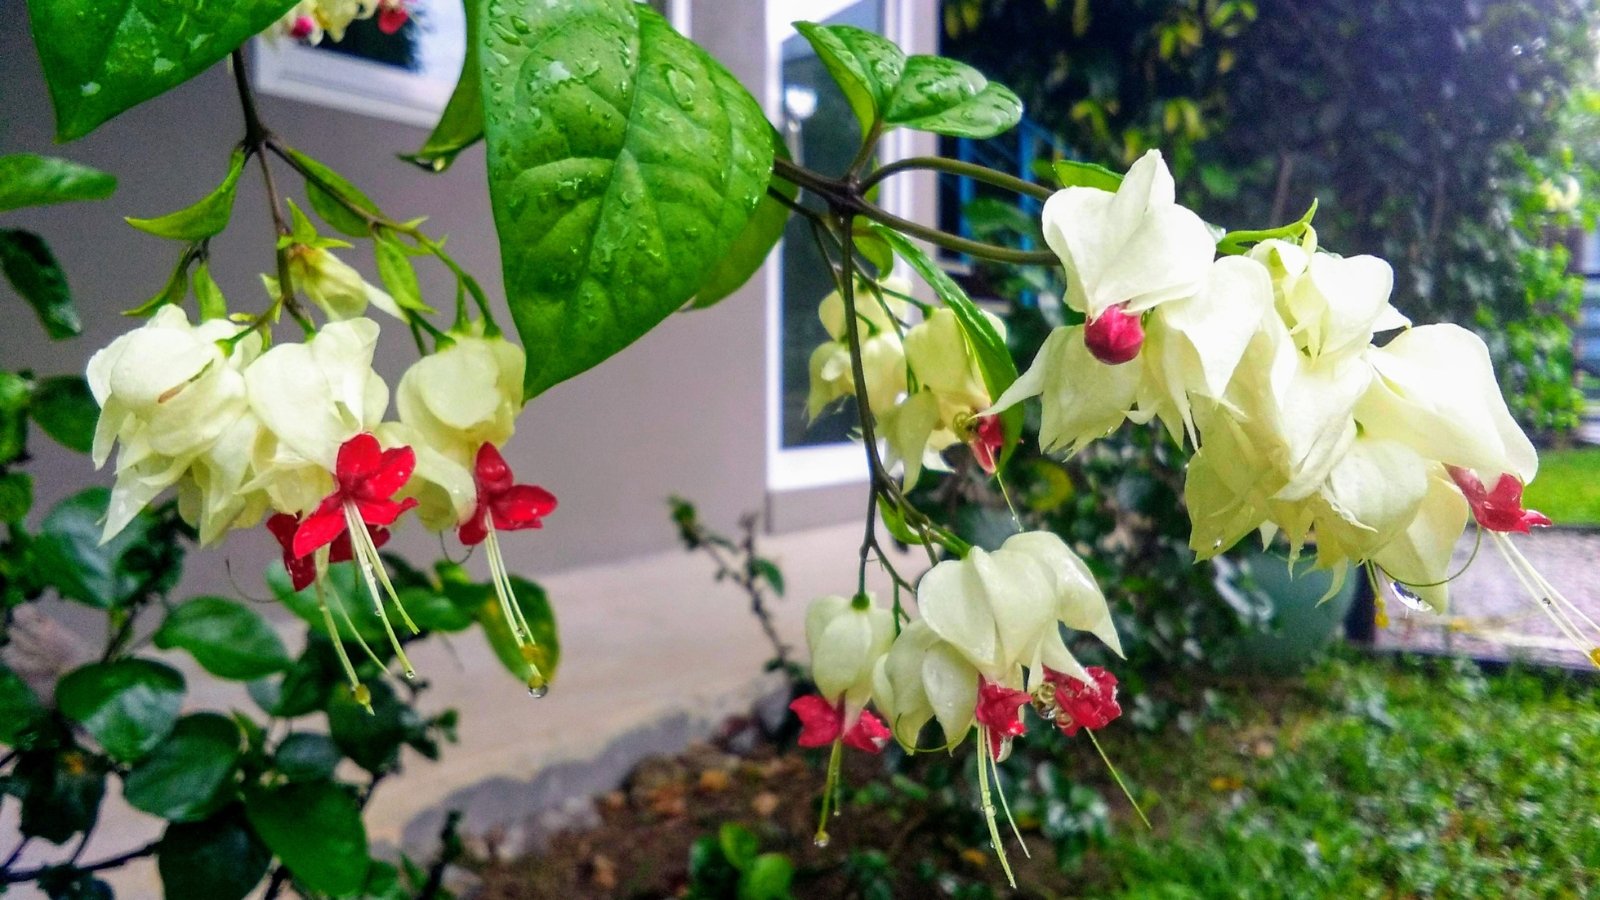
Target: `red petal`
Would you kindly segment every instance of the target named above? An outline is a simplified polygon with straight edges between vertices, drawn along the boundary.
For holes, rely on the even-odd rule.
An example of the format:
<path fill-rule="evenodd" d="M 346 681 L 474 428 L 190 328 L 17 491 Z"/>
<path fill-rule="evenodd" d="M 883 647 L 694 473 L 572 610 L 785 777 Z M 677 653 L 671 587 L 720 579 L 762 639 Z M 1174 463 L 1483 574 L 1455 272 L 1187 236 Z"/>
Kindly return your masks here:
<path fill-rule="evenodd" d="M 801 721 L 802 731 L 797 742 L 801 747 L 821 747 L 830 745 L 841 737 L 843 718 L 840 710 L 819 695 L 808 695 L 795 699 L 789 707 Z"/>
<path fill-rule="evenodd" d="M 557 499 L 543 488 L 532 485 L 516 485 L 504 492 L 489 499 L 489 507 L 492 512 L 495 528 L 506 531 L 541 527 L 541 519 L 557 507 Z"/>
<path fill-rule="evenodd" d="M 396 34 L 406 23 L 410 17 L 409 12 L 402 6 L 394 6 L 382 10 L 378 15 L 378 27 L 381 33 L 388 35 Z"/>
<path fill-rule="evenodd" d="M 305 558 L 318 549 L 330 543 L 346 530 L 346 522 L 343 513 L 337 509 L 326 509 L 327 501 L 320 508 L 301 523 L 294 535 L 292 551 L 296 558 Z"/>
<path fill-rule="evenodd" d="M 315 559 L 309 556 L 297 558 L 292 551 L 294 538 L 299 526 L 298 517 L 283 513 L 278 513 L 268 519 L 266 525 L 269 531 L 278 541 L 282 549 L 284 566 L 291 579 L 292 588 L 297 592 L 303 590 L 314 582 L 316 577 Z"/>
<path fill-rule="evenodd" d="M 352 542 L 348 530 L 341 534 L 330 544 L 329 563 L 335 563 L 347 562 L 354 558 Z"/>
<path fill-rule="evenodd" d="M 357 499 L 353 501 L 363 522 L 370 526 L 387 526 L 392 524 L 406 511 L 416 506 L 418 502 L 415 498 L 408 498 L 402 501 L 396 501 L 385 499 Z"/>
<path fill-rule="evenodd" d="M 291 550 L 294 536 L 299 524 L 298 517 L 284 513 L 277 513 L 267 519 L 265 524 L 270 533 L 274 536 L 286 554 Z"/>
<path fill-rule="evenodd" d="M 501 454 L 491 443 L 485 443 L 480 447 L 475 460 L 475 478 L 480 494 L 487 493 L 491 495 L 503 492 L 511 488 L 513 483 L 513 473 Z"/>
<path fill-rule="evenodd" d="M 371 434 L 363 432 L 354 436 L 342 444 L 337 455 L 335 473 L 341 487 L 347 491 L 352 490 L 376 472 L 382 460 L 383 453 L 377 438 Z"/>
<path fill-rule="evenodd" d="M 862 711 L 855 725 L 844 734 L 843 741 L 846 745 L 873 754 L 880 752 L 887 744 L 891 737 L 890 731 L 881 720 L 869 711 Z"/>
<path fill-rule="evenodd" d="M 383 452 L 377 469 L 363 481 L 359 489 L 360 496 L 376 499 L 386 499 L 391 497 L 409 481 L 415 469 L 415 453 L 410 447 L 400 446 Z"/>
<path fill-rule="evenodd" d="M 1142 346 L 1145 335 L 1139 315 L 1126 313 L 1119 305 L 1107 309 L 1097 318 L 1086 323 L 1084 337 L 1086 346 L 1095 358 L 1108 365 L 1116 365 L 1128 362 L 1137 356 Z"/>

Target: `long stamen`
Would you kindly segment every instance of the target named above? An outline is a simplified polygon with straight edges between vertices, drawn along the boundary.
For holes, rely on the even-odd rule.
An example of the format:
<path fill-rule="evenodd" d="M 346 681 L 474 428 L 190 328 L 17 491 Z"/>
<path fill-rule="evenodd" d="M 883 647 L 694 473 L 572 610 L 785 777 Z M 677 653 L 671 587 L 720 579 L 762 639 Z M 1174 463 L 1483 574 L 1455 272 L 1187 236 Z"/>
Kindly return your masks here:
<path fill-rule="evenodd" d="M 998 767 L 999 763 L 992 753 L 985 752 L 983 755 L 988 759 L 995 786 L 995 793 L 999 796 L 1001 808 L 1014 834 L 1026 857 L 1031 859 L 1031 853 L 1009 808 L 1008 800 L 1001 780 Z"/>
<path fill-rule="evenodd" d="M 1503 533 L 1494 533 L 1496 547 L 1516 577 L 1538 606 L 1557 627 L 1596 667 L 1600 667 L 1600 625 L 1561 593 L 1538 571 Z M 1573 612 L 1588 626 L 1589 634 L 1584 634 L 1585 629 L 1573 617 Z"/>
<path fill-rule="evenodd" d="M 549 692 L 548 679 L 544 676 L 541 665 L 544 661 L 543 651 L 538 645 L 520 605 L 516 600 L 495 531 L 492 526 L 488 530 L 485 544 L 490 563 L 491 577 L 504 616 L 518 646 L 520 654 L 530 670 L 527 683 L 530 694 L 536 697 L 543 697 Z"/>
<path fill-rule="evenodd" d="M 1092 729 L 1084 728 L 1083 731 L 1088 737 L 1102 759 L 1111 775 L 1130 803 L 1148 831 L 1154 829 L 1140 806 L 1123 780 L 1121 776 L 1104 751 L 1095 736 Z"/>
<path fill-rule="evenodd" d="M 836 738 L 832 746 L 822 793 L 822 801 L 818 826 L 813 842 L 817 848 L 826 848 L 831 840 L 826 829 L 829 813 L 836 803 L 835 794 L 837 788 L 842 759 L 842 741 Z"/>
<path fill-rule="evenodd" d="M 397 658 L 401 663 L 405 677 L 414 678 L 415 672 L 388 617 L 374 571 L 375 567 L 381 569 L 382 564 L 367 534 L 365 524 L 352 504 L 346 503 L 344 509 L 347 525 L 358 566 L 365 580 L 374 604 L 375 611 L 382 624 Z M 397 608 L 399 608 L 398 598 L 394 596 L 392 586 L 387 586 Z"/>
<path fill-rule="evenodd" d="M 340 632 L 327 603 L 323 596 L 322 582 L 320 578 L 315 582 L 319 600 L 319 608 L 340 664 L 351 686 L 351 691 L 354 699 L 372 714 L 370 691 L 360 680 L 343 646 Z"/>
<path fill-rule="evenodd" d="M 327 584 L 325 588 L 327 593 L 332 599 L 331 605 L 334 609 L 348 630 L 350 635 L 362 650 L 366 657 L 379 667 L 380 671 L 387 671 L 388 666 L 375 652 L 361 634 L 338 592 L 331 584 Z"/>
<path fill-rule="evenodd" d="M 1016 888 L 1016 882 L 1005 851 L 996 820 L 988 779 L 988 766 L 983 757 L 991 753 L 991 748 L 987 726 L 979 725 L 977 729 L 979 744 L 978 777 L 982 810 L 991 838 L 991 845 L 996 853 L 1011 888 Z"/>

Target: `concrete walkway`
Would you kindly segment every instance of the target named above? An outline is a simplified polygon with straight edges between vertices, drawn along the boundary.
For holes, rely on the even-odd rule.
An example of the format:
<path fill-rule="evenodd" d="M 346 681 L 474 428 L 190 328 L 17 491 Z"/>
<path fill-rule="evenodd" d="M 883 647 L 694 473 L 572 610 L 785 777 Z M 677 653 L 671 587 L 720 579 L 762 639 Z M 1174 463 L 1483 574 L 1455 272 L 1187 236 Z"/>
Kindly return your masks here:
<path fill-rule="evenodd" d="M 379 789 L 366 817 L 371 843 L 377 848 L 400 846 L 427 854 L 447 809 L 461 809 L 468 834 L 501 833 L 501 847 L 513 851 L 547 826 L 589 807 L 588 797 L 616 786 L 637 761 L 647 755 L 677 751 L 780 686 L 775 676 L 760 673 L 771 653 L 741 591 L 712 581 L 712 563 L 702 555 L 670 553 L 540 578 L 556 609 L 562 644 L 562 664 L 549 696 L 536 700 L 503 670 L 476 632 L 427 644 L 412 655 L 417 670 L 433 684 L 424 699 L 424 712 L 453 707 L 460 711 L 459 744 L 446 746 L 438 764 L 407 751 L 405 773 Z M 774 604 L 781 635 L 802 655 L 804 606 L 816 595 L 853 591 L 859 526 L 854 524 L 767 538 L 762 551 L 781 565 L 790 595 Z M 127 807 L 120 797 L 107 795 L 100 827 L 82 859 L 90 862 L 140 845 L 159 836 L 160 821 Z M 239 689 L 199 672 L 186 657 L 164 656 L 189 676 L 191 709 L 256 709 Z M 161 890 L 153 862 L 144 861 L 107 874 L 120 898 L 159 898 Z M 16 841 L 15 803 L 0 822 L 0 853 Z M 61 848 L 30 848 L 26 865 L 64 858 Z M 33 898 L 41 894 L 13 890 L 6 898 Z M 284 622 L 285 636 L 301 633 L 295 622 Z M 888 581 L 875 575 L 874 584 L 883 591 Z"/>

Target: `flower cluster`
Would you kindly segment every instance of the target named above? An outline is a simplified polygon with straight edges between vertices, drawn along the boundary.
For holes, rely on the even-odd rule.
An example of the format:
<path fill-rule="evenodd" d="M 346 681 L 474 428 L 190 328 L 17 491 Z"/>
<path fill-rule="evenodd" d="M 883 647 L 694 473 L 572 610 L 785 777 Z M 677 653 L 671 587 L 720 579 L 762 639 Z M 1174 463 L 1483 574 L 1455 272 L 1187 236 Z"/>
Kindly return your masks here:
<path fill-rule="evenodd" d="M 1086 324 L 1054 330 L 1032 365 L 996 402 L 995 411 L 1039 395 L 1044 449 L 1076 450 L 1127 421 L 1161 420 L 1175 438 L 1195 446 L 1184 488 L 1192 524 L 1191 544 L 1202 559 L 1224 551 L 1252 532 L 1285 536 L 1294 555 L 1314 545 L 1317 566 L 1335 571 L 1335 588 L 1353 563 L 1363 565 L 1376 583 L 1414 608 L 1445 611 L 1452 553 L 1470 515 L 1492 534 L 1546 613 L 1587 653 L 1600 645 L 1600 631 L 1535 572 L 1503 535 L 1550 521 L 1521 507 L 1521 490 L 1538 470 L 1535 449 L 1508 412 L 1482 339 L 1450 324 L 1413 326 L 1389 301 L 1394 278 L 1389 264 L 1372 256 L 1343 257 L 1321 250 L 1309 225 L 1255 244 L 1247 254 L 1218 256 L 1213 234 L 1198 217 L 1175 202 L 1173 180 L 1154 150 L 1135 164 L 1115 192 L 1076 186 L 1053 195 L 1044 208 L 1044 234 L 1066 269 L 1066 304 L 1085 316 Z"/>
<path fill-rule="evenodd" d="M 342 41 L 346 31 L 352 22 L 376 17 L 379 30 L 385 34 L 396 34 L 411 19 L 411 0 L 301 0 L 266 33 L 275 38 L 289 38 L 312 45 L 319 44 L 326 35 L 336 42 Z"/>
<path fill-rule="evenodd" d="M 514 597 L 496 532 L 538 527 L 557 501 L 543 488 L 517 484 L 498 448 L 511 437 L 521 400 L 524 353 L 504 339 L 467 327 L 449 335 L 404 374 L 396 391 L 399 419 L 385 421 L 391 390 L 372 367 L 380 326 L 356 313 L 330 321 L 303 342 L 264 347 L 263 331 L 217 318 L 192 325 L 181 308 L 166 305 L 146 323 L 95 354 L 88 365 L 88 380 L 101 409 L 94 446 L 96 465 L 103 465 L 117 447 L 116 478 L 103 535 L 109 541 L 162 492 L 176 489 L 180 514 L 196 527 L 202 544 L 215 544 L 232 529 L 253 528 L 266 516 L 296 591 L 315 585 L 329 632 L 337 633 L 333 611 L 345 616 L 342 601 L 322 579 L 331 563 L 354 561 L 406 676 L 414 674 L 389 615 L 416 632 L 377 552 L 401 517 L 414 508 L 426 526 L 438 531 L 456 529 L 464 545 L 486 544 L 496 592 L 534 674 L 529 689 L 544 690 L 539 651 Z M 343 659 L 352 687 L 364 696 L 351 664 Z"/>

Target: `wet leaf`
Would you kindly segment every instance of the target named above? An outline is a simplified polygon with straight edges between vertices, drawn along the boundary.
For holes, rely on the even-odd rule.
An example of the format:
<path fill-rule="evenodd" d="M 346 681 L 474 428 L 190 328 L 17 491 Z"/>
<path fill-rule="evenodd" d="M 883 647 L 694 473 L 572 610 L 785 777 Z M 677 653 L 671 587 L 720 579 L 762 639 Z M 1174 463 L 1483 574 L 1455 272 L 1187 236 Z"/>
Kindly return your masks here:
<path fill-rule="evenodd" d="M 144 757 L 171 733 L 177 720 L 185 687 L 184 679 L 178 671 L 166 665 L 145 659 L 125 659 L 114 662 L 89 664 L 66 674 L 57 685 L 56 702 L 63 715 L 79 724 L 98 741 L 107 754 L 120 761 L 131 762 Z"/>
<path fill-rule="evenodd" d="M 162 649 L 183 649 L 190 653 L 205 670 L 221 678 L 237 680 L 253 680 L 284 671 L 293 664 L 280 637 L 259 613 L 235 601 L 217 597 L 200 597 L 184 603 L 171 610 L 153 637 L 155 645 Z"/>
<path fill-rule="evenodd" d="M 429 171 L 443 172 L 451 165 L 458 154 L 484 138 L 484 129 L 482 88 L 478 58 L 480 43 L 478 33 L 484 0 L 464 0 L 466 19 L 466 52 L 456 86 L 438 122 L 422 147 L 415 153 L 401 157 Z"/>
<path fill-rule="evenodd" d="M 69 375 L 46 378 L 35 385 L 29 408 L 30 417 L 56 442 L 70 449 L 86 454 L 91 451 L 100 410 L 85 379 L 81 376 Z"/>
<path fill-rule="evenodd" d="M 250 787 L 244 792 L 247 819 L 266 845 L 307 889 L 321 893 L 340 894 L 352 892 L 361 887 L 369 866 L 367 838 L 359 807 L 349 791 L 330 780 L 283 785 L 275 788 Z"/>

